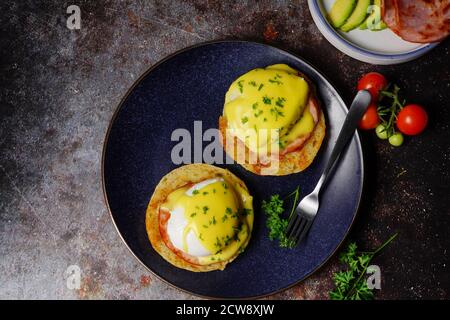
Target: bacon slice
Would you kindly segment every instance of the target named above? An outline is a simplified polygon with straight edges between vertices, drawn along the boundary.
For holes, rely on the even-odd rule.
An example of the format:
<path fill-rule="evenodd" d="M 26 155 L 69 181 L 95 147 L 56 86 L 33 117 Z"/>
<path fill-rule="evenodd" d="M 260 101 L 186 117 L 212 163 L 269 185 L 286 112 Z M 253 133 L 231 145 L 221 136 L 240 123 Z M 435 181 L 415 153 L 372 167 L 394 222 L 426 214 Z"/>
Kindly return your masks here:
<path fill-rule="evenodd" d="M 383 21 L 387 24 L 389 28 L 403 39 L 410 42 L 423 43 L 436 42 L 442 40 L 450 34 L 450 0 L 384 0 Z"/>

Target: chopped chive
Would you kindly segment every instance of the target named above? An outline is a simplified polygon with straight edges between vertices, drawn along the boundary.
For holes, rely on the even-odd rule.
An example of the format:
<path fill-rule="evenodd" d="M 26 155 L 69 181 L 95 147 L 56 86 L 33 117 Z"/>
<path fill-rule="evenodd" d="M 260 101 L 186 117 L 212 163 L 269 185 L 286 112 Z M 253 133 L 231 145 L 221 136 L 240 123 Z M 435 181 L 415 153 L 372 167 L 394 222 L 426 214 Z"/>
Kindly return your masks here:
<path fill-rule="evenodd" d="M 258 112 L 254 113 L 254 116 L 257 117 L 261 115 L 262 113 L 263 115 L 263 110 L 259 110 Z"/>
<path fill-rule="evenodd" d="M 239 82 L 237 83 L 239 88 L 240 93 L 243 93 L 243 83 L 242 85 L 243 80 L 239 80 L 241 81 L 237 81 Z"/>
<path fill-rule="evenodd" d="M 282 82 L 278 80 L 269 79 L 268 81 L 271 83 L 274 83 L 278 85 L 282 84 Z"/>
<path fill-rule="evenodd" d="M 271 100 L 267 95 L 262 98 L 264 104 L 271 104 Z"/>
<path fill-rule="evenodd" d="M 214 246 L 218 247 L 219 248 L 223 247 L 222 246 L 222 245 L 218 237 L 216 237 L 216 243 L 215 241 Z"/>
<path fill-rule="evenodd" d="M 272 113 L 275 117 L 275 120 L 277 120 L 279 116 L 284 116 L 284 113 L 276 108 L 276 107 L 270 109 L 271 115 Z"/>
<path fill-rule="evenodd" d="M 283 97 L 278 97 L 276 103 L 277 106 L 283 108 L 284 106 L 284 102 L 287 100 Z"/>

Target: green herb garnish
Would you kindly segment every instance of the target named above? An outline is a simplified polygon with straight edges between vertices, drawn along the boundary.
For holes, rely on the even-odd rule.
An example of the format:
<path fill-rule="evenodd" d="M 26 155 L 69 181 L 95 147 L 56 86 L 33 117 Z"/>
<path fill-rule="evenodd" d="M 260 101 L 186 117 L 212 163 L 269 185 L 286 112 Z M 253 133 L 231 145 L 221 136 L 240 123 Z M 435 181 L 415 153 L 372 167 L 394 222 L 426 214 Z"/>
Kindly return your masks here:
<path fill-rule="evenodd" d="M 216 237 L 216 243 L 215 241 L 214 246 L 218 247 L 219 248 L 223 247 L 222 246 L 222 245 L 218 237 Z"/>
<path fill-rule="evenodd" d="M 278 97 L 276 102 L 275 104 L 279 107 L 283 108 L 284 106 L 284 102 L 287 100 L 283 97 Z"/>
<path fill-rule="evenodd" d="M 279 80 L 270 79 L 268 80 L 270 83 L 274 83 L 279 85 L 283 83 Z"/>
<path fill-rule="evenodd" d="M 262 100 L 264 104 L 271 104 L 271 98 L 270 98 L 267 96 L 263 96 Z"/>
<path fill-rule="evenodd" d="M 278 119 L 278 117 L 283 117 L 284 115 L 284 113 L 277 108 L 275 107 L 274 107 L 270 109 L 271 115 L 272 113 L 275 117 L 276 122 Z"/>
<path fill-rule="evenodd" d="M 353 242 L 348 244 L 347 248 L 339 257 L 340 262 L 347 265 L 347 270 L 334 273 L 333 279 L 336 289 L 328 293 L 331 300 L 368 300 L 373 299 L 374 295 L 373 290 L 367 286 L 367 282 L 364 276 L 370 263 L 374 257 L 392 241 L 397 237 L 397 233 L 392 236 L 377 249 L 371 252 L 357 252 L 357 245 Z"/>
<path fill-rule="evenodd" d="M 248 122 L 248 117 L 246 116 L 241 119 L 242 124 L 244 124 Z"/>
<path fill-rule="evenodd" d="M 272 240 L 278 239 L 280 247 L 287 248 L 292 248 L 295 246 L 295 242 L 289 239 L 286 235 L 286 231 L 289 221 L 293 214 L 294 214 L 299 195 L 299 187 L 297 187 L 296 190 L 287 196 L 286 199 L 294 196 L 291 211 L 287 219 L 281 218 L 285 210 L 283 206 L 284 200 L 280 199 L 279 194 L 272 195 L 269 201 L 263 200 L 262 204 L 262 208 L 267 217 L 266 225 L 269 230 L 269 239 Z"/>
<path fill-rule="evenodd" d="M 263 110 L 258 110 L 258 112 L 254 113 L 254 116 L 257 117 L 261 115 L 262 113 L 263 115 Z"/>
<path fill-rule="evenodd" d="M 243 93 L 243 83 L 242 85 L 243 80 L 239 80 L 241 81 L 237 81 L 239 82 L 237 83 L 240 93 Z"/>

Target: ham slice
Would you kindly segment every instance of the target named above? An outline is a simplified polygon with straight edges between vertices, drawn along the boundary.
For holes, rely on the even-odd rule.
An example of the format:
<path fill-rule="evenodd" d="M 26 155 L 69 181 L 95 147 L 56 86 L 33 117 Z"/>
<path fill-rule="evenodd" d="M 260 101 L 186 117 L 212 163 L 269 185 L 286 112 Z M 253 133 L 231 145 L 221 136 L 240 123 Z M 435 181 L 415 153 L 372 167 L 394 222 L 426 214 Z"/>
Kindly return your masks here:
<path fill-rule="evenodd" d="M 387 24 L 389 28 L 403 39 L 407 41 L 419 43 L 437 42 L 447 37 L 450 33 L 450 0 L 384 0 L 383 11 L 383 21 Z"/>
<path fill-rule="evenodd" d="M 244 142 L 239 139 L 239 138 L 231 136 L 227 136 L 226 139 L 234 139 L 235 146 L 234 153 L 237 154 L 236 157 L 242 159 L 248 159 L 249 157 L 253 157 L 253 159 L 258 159 L 259 165 L 264 166 L 270 166 L 271 161 L 278 160 L 277 155 L 273 154 L 268 155 L 260 154 L 259 157 L 245 146 Z M 312 133 L 308 133 L 298 137 L 281 150 L 280 151 L 280 155 L 283 156 L 295 151 L 301 149 L 310 137 Z M 308 107 L 313 119 L 315 126 L 319 122 L 320 112 L 320 108 L 317 100 L 315 96 L 311 95 L 309 98 L 307 107 Z M 226 132 L 227 124 L 225 119 L 221 118 L 219 122 L 219 128 L 221 132 Z M 224 144 L 224 140 L 221 134 L 222 144 Z"/>
<path fill-rule="evenodd" d="M 310 132 L 310 133 L 302 135 L 298 137 L 290 143 L 280 152 L 282 156 L 297 150 L 301 148 L 311 136 L 312 132 Z M 308 104 L 309 112 L 310 112 L 312 116 L 314 121 L 314 125 L 318 125 L 317 124 L 319 120 L 319 107 L 316 99 L 312 98 L 310 98 Z"/>
<path fill-rule="evenodd" d="M 194 256 L 188 254 L 176 248 L 172 243 L 167 232 L 167 224 L 170 217 L 170 213 L 167 209 L 159 208 L 159 228 L 161 237 L 166 246 L 174 253 L 179 257 L 192 265 L 200 265 L 198 258 Z"/>

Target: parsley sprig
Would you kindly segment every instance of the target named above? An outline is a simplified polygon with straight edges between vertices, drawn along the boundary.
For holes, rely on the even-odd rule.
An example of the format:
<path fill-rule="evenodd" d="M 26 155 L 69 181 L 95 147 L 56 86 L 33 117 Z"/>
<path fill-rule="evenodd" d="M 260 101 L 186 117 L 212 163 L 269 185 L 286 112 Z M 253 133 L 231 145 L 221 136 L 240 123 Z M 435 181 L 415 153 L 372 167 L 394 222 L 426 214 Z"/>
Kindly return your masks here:
<path fill-rule="evenodd" d="M 281 199 L 278 194 L 272 195 L 269 201 L 263 200 L 262 204 L 262 208 L 267 217 L 266 225 L 269 230 L 269 239 L 273 240 L 277 239 L 280 247 L 285 248 L 293 248 L 295 245 L 295 241 L 293 241 L 286 236 L 286 230 L 290 219 L 294 213 L 296 205 L 298 201 L 299 195 L 299 186 L 292 193 L 288 195 L 285 199 Z M 293 196 L 293 201 L 290 213 L 287 218 L 283 218 L 282 216 L 285 211 L 284 208 L 284 201 Z"/>
<path fill-rule="evenodd" d="M 374 251 L 368 252 L 357 252 L 357 246 L 355 242 L 350 243 L 345 251 L 339 257 L 340 262 L 347 265 L 347 270 L 336 272 L 333 277 L 333 280 L 336 288 L 328 294 L 331 300 L 368 300 L 373 299 L 374 295 L 373 291 L 367 286 L 367 282 L 364 276 L 373 258 L 381 251 L 392 241 L 397 237 L 397 233 L 392 236 L 378 248 Z"/>

